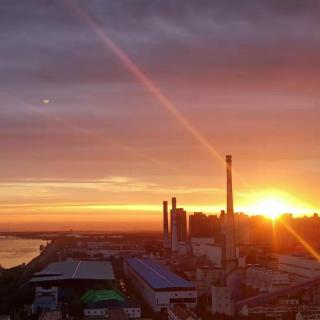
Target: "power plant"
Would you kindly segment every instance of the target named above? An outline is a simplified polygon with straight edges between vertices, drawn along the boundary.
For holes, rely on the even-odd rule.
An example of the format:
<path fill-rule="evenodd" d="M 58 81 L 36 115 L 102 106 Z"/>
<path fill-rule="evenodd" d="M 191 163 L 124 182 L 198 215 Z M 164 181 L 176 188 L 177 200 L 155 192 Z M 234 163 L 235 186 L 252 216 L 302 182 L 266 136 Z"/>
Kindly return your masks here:
<path fill-rule="evenodd" d="M 219 244 L 216 244 L 215 250 L 220 257 L 219 263 L 223 269 L 221 276 L 212 287 L 212 303 L 213 313 L 220 313 L 233 316 L 234 312 L 234 300 L 236 293 L 236 288 L 239 283 L 237 250 L 236 247 L 235 224 L 233 201 L 232 172 L 232 156 L 227 154 L 226 159 L 226 212 L 222 211 L 220 218 L 221 226 L 221 232 Z M 178 235 L 180 229 L 186 229 L 185 220 L 185 211 L 177 207 L 177 201 L 175 197 L 172 200 L 172 207 L 170 211 L 171 231 L 171 253 L 175 255 L 180 253 L 181 238 L 180 241 Z M 163 201 L 163 240 L 164 248 L 169 249 L 168 212 L 168 201 Z"/>

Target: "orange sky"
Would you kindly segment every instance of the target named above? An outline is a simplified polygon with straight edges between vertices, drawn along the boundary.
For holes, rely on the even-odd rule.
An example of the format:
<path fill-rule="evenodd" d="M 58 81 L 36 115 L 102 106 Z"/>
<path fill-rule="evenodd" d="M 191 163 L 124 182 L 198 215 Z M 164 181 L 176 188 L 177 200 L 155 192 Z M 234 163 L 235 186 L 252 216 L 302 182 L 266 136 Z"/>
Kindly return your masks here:
<path fill-rule="evenodd" d="M 0 230 L 80 229 L 119 230 L 153 230 L 161 228 L 161 201 L 176 195 L 179 204 L 191 212 L 195 210 L 216 213 L 225 208 L 225 169 L 219 158 L 232 153 L 234 160 L 235 208 L 250 214 L 264 213 L 273 202 L 271 209 L 289 211 L 295 214 L 311 214 L 319 209 L 318 185 L 320 150 L 319 146 L 320 130 L 318 125 L 320 113 L 318 88 L 320 43 L 317 34 L 320 22 L 317 18 L 318 7 L 285 0 L 281 6 L 277 1 L 257 1 L 255 7 L 245 0 L 241 6 L 208 1 L 197 5 L 188 0 L 175 9 L 165 1 L 161 4 L 148 4 L 141 1 L 139 10 L 128 2 L 117 0 L 102 4 L 97 1 L 83 2 L 79 8 L 66 7 L 63 1 L 40 5 L 32 0 L 26 4 L 10 0 L 3 7 L 0 31 L 9 41 L 0 45 L 0 82 L 4 84 L 0 93 Z M 43 31 L 40 36 L 33 31 L 41 27 Z"/>

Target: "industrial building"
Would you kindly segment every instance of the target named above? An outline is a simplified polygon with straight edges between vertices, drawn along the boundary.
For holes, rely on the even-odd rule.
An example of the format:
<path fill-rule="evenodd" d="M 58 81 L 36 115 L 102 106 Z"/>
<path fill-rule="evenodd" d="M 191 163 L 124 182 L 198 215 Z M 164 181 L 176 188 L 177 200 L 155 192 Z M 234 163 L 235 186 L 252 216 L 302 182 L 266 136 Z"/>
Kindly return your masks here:
<path fill-rule="evenodd" d="M 60 285 L 64 286 L 71 284 L 87 282 L 91 283 L 105 281 L 103 282 L 109 283 L 110 286 L 113 286 L 115 282 L 115 277 L 112 266 L 110 262 L 86 261 L 66 261 L 62 262 L 55 262 L 50 264 L 40 272 L 34 274 L 30 281 L 31 284 L 48 285 Z"/>
<path fill-rule="evenodd" d="M 57 309 L 58 305 L 58 289 L 57 287 L 47 288 L 37 287 L 36 289 L 34 302 L 31 306 L 32 313 L 35 314 L 39 312 L 48 311 L 54 311 Z"/>
<path fill-rule="evenodd" d="M 142 296 L 155 313 L 163 310 L 167 310 L 170 306 L 177 304 L 182 304 L 189 308 L 195 307 L 197 302 L 197 292 L 195 286 L 188 281 L 180 277 L 163 266 L 160 265 L 151 260 L 148 259 L 132 258 L 125 259 L 124 268 L 126 275 L 136 289 Z"/>
<path fill-rule="evenodd" d="M 139 304 L 135 301 L 127 300 L 120 292 L 113 290 L 89 290 L 82 296 L 81 301 L 85 304 L 84 311 L 84 319 L 105 319 L 107 318 L 111 320 L 131 319 L 134 320 L 140 319 L 141 315 L 141 308 Z"/>
<path fill-rule="evenodd" d="M 307 254 L 300 254 L 295 254 L 279 255 L 279 270 L 283 272 L 288 273 L 292 280 L 296 283 L 310 279 L 320 276 L 320 265 L 318 260 Z"/>
<path fill-rule="evenodd" d="M 257 290 L 262 293 L 263 292 L 273 292 L 291 285 L 289 275 L 286 273 L 277 270 L 273 270 L 266 268 L 264 268 L 258 265 L 252 265 L 247 268 L 245 274 L 245 282 L 246 286 Z"/>

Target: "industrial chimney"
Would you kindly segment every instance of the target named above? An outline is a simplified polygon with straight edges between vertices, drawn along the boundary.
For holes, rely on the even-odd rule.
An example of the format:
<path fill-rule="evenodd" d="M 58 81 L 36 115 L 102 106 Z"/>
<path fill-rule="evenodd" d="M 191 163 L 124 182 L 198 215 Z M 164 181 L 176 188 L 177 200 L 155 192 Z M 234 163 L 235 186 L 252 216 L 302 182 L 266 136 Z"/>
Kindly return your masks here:
<path fill-rule="evenodd" d="M 175 211 L 177 207 L 177 202 L 176 197 L 173 197 L 172 200 L 172 211 Z"/>
<path fill-rule="evenodd" d="M 239 278 L 238 262 L 236 254 L 235 233 L 234 219 L 233 202 L 232 179 L 232 159 L 231 155 L 227 155 L 226 158 L 227 194 L 227 213 L 222 212 L 221 215 L 222 239 L 221 240 L 224 271 L 224 275 L 219 284 L 213 284 L 211 293 L 212 299 L 212 313 L 214 314 L 219 313 L 234 317 L 235 311 L 235 302 L 239 296 L 239 290 L 241 283 L 240 276 Z M 221 297 L 224 297 L 224 303 L 221 303 Z"/>
<path fill-rule="evenodd" d="M 169 238 L 168 221 L 168 203 L 167 201 L 163 201 L 163 245 L 165 249 L 168 249 L 170 247 Z"/>
<path fill-rule="evenodd" d="M 224 262 L 226 274 L 226 280 L 228 286 L 228 278 L 232 279 L 232 274 L 237 271 L 238 265 L 236 253 L 235 234 L 234 212 L 233 205 L 233 201 L 232 178 L 232 156 L 227 154 L 226 159 L 227 186 L 227 211 L 225 217 L 225 262 Z"/>
<path fill-rule="evenodd" d="M 176 199 L 174 196 L 172 199 L 171 219 L 171 250 L 174 252 L 178 251 L 178 240 L 177 231 L 177 227 L 176 206 Z"/>

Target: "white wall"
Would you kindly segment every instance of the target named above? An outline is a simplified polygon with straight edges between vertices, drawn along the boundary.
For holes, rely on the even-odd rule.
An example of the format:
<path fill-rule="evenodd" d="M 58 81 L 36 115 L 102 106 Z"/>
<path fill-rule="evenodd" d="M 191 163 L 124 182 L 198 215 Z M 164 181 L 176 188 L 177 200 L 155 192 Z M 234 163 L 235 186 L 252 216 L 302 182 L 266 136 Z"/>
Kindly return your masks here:
<path fill-rule="evenodd" d="M 214 314 L 218 313 L 223 314 L 230 316 L 234 315 L 234 307 L 233 302 L 231 298 L 231 294 L 227 287 L 223 286 L 219 287 L 220 286 L 212 286 L 212 313 Z"/>
<path fill-rule="evenodd" d="M 141 308 L 137 307 L 128 307 L 123 309 L 129 320 L 130 319 L 140 319 L 141 317 Z"/>

